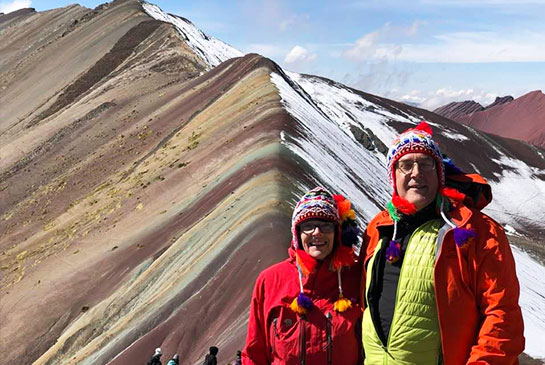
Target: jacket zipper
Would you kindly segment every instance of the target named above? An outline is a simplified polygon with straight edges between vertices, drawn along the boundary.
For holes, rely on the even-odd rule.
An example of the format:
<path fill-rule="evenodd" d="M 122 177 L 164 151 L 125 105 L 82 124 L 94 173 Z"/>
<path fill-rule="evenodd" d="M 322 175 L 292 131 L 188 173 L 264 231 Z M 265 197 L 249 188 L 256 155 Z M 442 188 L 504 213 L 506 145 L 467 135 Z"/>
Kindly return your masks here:
<path fill-rule="evenodd" d="M 376 284 L 376 277 L 380 258 L 388 240 L 382 240 L 385 242 L 378 242 L 382 245 L 378 250 L 378 252 L 374 253 L 372 257 L 375 256 L 371 270 L 372 268 L 372 276 L 371 281 L 369 289 L 365 291 L 365 298 L 367 302 L 368 307 L 371 314 L 371 318 L 375 331 L 381 342 L 383 349 L 387 351 L 386 343 L 387 345 L 387 339 L 382 336 L 382 331 L 379 332 L 379 326 L 375 317 L 373 314 L 374 310 L 374 304 L 369 300 L 368 295 L 369 292 L 372 292 L 372 290 Z"/>
<path fill-rule="evenodd" d="M 306 339 L 305 335 L 306 321 L 306 317 L 305 315 L 301 315 L 300 319 L 299 338 L 299 357 L 300 365 L 305 365 L 306 361 Z"/>
<path fill-rule="evenodd" d="M 326 315 L 326 343 L 327 359 L 327 363 L 331 365 L 332 363 L 332 352 L 333 348 L 331 328 L 332 315 L 329 311 Z"/>
<path fill-rule="evenodd" d="M 439 310 L 437 290 L 435 284 L 434 287 L 435 302 L 437 310 L 437 315 L 439 327 L 440 341 L 441 349 L 440 347 L 439 359 L 438 364 L 443 364 L 443 333 L 441 327 L 441 322 Z M 433 268 L 434 274 L 434 282 L 435 280 L 435 273 L 436 267 L 444 247 L 444 239 L 447 235 L 452 229 L 447 229 L 442 235 L 438 235 L 438 239 L 436 243 L 439 247 L 439 250 L 436 256 L 435 261 Z"/>
<path fill-rule="evenodd" d="M 273 332 L 274 336 L 272 345 L 272 349 L 273 357 L 276 352 L 276 342 L 279 337 L 278 334 L 277 330 L 277 326 L 278 318 L 274 318 L 273 321 Z"/>

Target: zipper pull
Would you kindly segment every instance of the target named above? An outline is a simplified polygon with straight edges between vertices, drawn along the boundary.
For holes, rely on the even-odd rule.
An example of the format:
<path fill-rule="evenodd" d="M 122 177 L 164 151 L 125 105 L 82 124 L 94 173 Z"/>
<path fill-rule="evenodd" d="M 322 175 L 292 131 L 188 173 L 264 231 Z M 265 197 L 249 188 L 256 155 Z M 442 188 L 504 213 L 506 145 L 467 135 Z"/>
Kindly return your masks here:
<path fill-rule="evenodd" d="M 326 313 L 326 344 L 325 349 L 327 352 L 327 361 L 328 365 L 333 363 L 332 362 L 332 352 L 333 348 L 332 337 L 332 326 L 331 322 L 332 320 L 332 316 L 331 312 L 327 312 L 329 313 Z"/>

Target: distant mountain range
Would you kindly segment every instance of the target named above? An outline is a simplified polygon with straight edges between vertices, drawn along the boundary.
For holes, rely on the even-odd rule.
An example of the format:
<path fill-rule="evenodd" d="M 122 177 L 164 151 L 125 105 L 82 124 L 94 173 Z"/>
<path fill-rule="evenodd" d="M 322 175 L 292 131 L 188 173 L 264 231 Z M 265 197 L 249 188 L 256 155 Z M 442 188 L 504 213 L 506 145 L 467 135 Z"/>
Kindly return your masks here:
<path fill-rule="evenodd" d="M 501 136 L 525 141 L 541 147 L 545 147 L 545 95 L 539 89 L 528 93 L 516 99 L 511 96 L 499 97 L 491 104 L 485 107 L 474 101 L 453 102 L 434 110 L 434 112 L 445 117 L 470 126 L 479 130 Z"/>
<path fill-rule="evenodd" d="M 287 72 L 271 60 L 256 54 L 245 54 L 203 32 L 187 19 L 163 12 L 155 5 L 135 0 L 119 0 L 90 9 L 77 5 L 41 12 L 28 9 L 0 16 L 0 351 L 3 363 L 31 364 L 142 364 L 159 345 L 167 355 L 179 352 L 186 363 L 199 364 L 210 345 L 220 346 L 220 363 L 226 363 L 244 346 L 250 297 L 255 278 L 262 269 L 285 258 L 290 241 L 290 218 L 296 198 L 309 188 L 320 184 L 351 199 L 362 227 L 385 206 L 391 195 L 385 167 L 385 152 L 399 132 L 428 119 L 442 149 L 462 170 L 480 172 L 491 184 L 495 200 L 485 209 L 518 242 L 531 242 L 539 253 L 545 231 L 545 150 L 530 144 L 485 133 L 432 112 L 353 89 L 329 79 Z M 545 359 L 542 341 L 545 336 L 545 268 L 517 244 L 513 246 L 521 287 L 521 304 L 525 321 L 526 355 Z M 518 103 L 519 99 L 474 113 L 486 113 Z"/>

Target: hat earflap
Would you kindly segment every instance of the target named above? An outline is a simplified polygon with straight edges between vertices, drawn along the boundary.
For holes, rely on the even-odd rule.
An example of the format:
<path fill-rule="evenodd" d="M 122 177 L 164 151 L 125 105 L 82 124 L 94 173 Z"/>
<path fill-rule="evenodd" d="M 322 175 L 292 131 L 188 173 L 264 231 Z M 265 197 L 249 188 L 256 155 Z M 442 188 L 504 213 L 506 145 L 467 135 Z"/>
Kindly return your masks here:
<path fill-rule="evenodd" d="M 397 226 L 398 222 L 401 218 L 400 213 L 406 215 L 414 215 L 417 211 L 416 206 L 412 203 L 398 195 L 395 191 L 391 200 L 387 206 L 389 215 L 394 223 L 394 230 L 391 241 L 386 249 L 386 258 L 388 262 L 392 264 L 398 261 L 401 257 L 401 244 L 397 238 Z"/>

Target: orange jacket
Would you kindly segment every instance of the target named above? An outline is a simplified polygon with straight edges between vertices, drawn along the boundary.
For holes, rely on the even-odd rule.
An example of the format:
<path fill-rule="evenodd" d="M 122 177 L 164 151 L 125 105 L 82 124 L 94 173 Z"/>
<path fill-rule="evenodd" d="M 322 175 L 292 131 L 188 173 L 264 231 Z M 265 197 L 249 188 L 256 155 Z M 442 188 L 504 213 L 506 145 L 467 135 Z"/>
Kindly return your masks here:
<path fill-rule="evenodd" d="M 444 365 L 477 364 L 518 364 L 518 356 L 524 349 L 523 320 L 519 304 L 519 284 L 516 275 L 514 259 L 505 233 L 500 225 L 477 209 L 457 204 L 447 214 L 458 227 L 476 230 L 478 236 L 471 242 L 461 248 L 454 243 L 452 228 L 448 230 L 441 241 L 439 254 L 435 264 L 434 276 L 435 280 L 435 291 L 444 360 Z M 380 238 L 379 227 L 394 225 L 387 211 L 382 211 L 370 222 L 364 236 L 365 259 L 364 269 L 371 257 Z M 482 209 L 491 199 L 489 185 L 479 175 L 464 175 L 479 184 L 486 184 L 483 194 L 477 194 L 472 205 Z M 365 283 L 365 269 L 362 282 Z"/>

